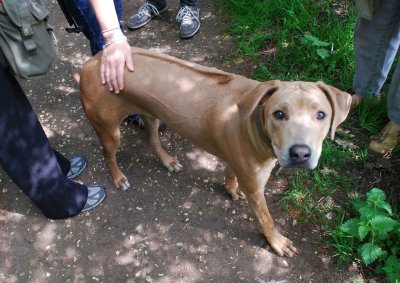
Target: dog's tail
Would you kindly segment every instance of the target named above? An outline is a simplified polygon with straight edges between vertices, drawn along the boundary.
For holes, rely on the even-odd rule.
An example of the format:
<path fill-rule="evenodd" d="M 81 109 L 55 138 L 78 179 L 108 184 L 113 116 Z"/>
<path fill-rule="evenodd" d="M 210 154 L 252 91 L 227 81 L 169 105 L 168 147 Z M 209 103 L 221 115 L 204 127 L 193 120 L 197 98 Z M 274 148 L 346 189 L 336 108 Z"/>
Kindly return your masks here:
<path fill-rule="evenodd" d="M 74 72 L 72 75 L 72 76 L 78 85 L 79 85 L 80 81 L 80 76 L 79 72 Z"/>

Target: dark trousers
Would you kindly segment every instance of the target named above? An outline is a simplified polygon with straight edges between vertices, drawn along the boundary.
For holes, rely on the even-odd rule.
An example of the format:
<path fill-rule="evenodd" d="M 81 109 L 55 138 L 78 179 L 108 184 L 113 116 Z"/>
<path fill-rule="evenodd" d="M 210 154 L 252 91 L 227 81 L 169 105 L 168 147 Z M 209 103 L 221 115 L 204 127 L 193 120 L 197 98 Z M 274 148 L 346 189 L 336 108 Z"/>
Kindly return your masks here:
<path fill-rule="evenodd" d="M 54 152 L 30 104 L 18 82 L 8 71 L 0 66 L 0 102 L 0 164 L 14 182 L 41 210 L 46 217 L 53 219 L 62 219 L 74 216 L 82 210 L 86 202 L 88 193 L 87 187 L 69 180 L 66 176 L 70 168 L 70 161 L 58 153 Z"/>

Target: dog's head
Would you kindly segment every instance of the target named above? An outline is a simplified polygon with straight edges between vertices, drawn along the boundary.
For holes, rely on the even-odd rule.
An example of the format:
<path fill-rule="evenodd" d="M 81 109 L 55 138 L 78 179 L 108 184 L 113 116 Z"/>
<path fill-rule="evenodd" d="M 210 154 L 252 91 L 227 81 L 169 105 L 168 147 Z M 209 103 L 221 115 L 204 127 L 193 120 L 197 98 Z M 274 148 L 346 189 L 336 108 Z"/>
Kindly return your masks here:
<path fill-rule="evenodd" d="M 260 136 L 266 135 L 270 142 L 274 153 L 280 165 L 284 167 L 297 167 L 314 169 L 317 165 L 322 149 L 322 142 L 330 130 L 331 138 L 334 138 L 336 127 L 345 120 L 350 110 L 351 98 L 350 94 L 320 82 L 292 82 L 270 81 L 259 85 L 250 93 L 243 98 L 238 105 L 241 116 L 259 124 L 258 130 Z"/>

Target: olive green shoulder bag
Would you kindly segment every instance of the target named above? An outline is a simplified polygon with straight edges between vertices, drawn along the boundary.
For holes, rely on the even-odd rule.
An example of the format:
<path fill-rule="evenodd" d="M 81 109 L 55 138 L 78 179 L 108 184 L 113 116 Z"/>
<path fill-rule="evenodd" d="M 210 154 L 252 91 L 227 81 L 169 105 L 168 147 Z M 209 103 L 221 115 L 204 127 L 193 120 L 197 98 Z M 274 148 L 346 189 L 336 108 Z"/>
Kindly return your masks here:
<path fill-rule="evenodd" d="M 49 12 L 44 6 L 41 0 L 0 0 L 0 64 L 4 67 L 10 68 L 13 73 L 17 76 L 24 79 L 29 79 L 39 77 L 45 74 L 50 68 L 57 54 L 57 43 L 52 28 L 47 22 Z"/>

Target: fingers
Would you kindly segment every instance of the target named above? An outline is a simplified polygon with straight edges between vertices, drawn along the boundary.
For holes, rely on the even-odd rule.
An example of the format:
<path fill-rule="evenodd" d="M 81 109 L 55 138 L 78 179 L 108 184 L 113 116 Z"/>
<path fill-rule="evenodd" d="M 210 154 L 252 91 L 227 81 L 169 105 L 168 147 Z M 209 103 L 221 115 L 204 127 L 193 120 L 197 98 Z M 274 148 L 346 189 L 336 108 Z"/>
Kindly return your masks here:
<path fill-rule="evenodd" d="M 126 42 L 117 42 L 113 44 L 105 47 L 103 50 L 100 69 L 101 82 L 106 85 L 111 92 L 114 91 L 117 95 L 124 87 L 124 77 L 125 67 L 130 71 L 134 71 L 134 67 L 133 60 L 131 50 L 129 44 Z"/>
<path fill-rule="evenodd" d="M 105 77 L 106 68 L 104 64 L 103 63 L 103 59 L 100 66 L 100 74 L 101 78 L 101 82 L 104 86 L 106 83 L 106 75 Z"/>
<path fill-rule="evenodd" d="M 126 67 L 127 67 L 129 71 L 133 72 L 134 70 L 133 56 L 130 50 L 128 55 L 127 53 L 128 57 L 127 55 Z"/>
<path fill-rule="evenodd" d="M 115 71 L 115 75 L 114 73 L 115 79 L 114 83 L 117 85 L 116 92 L 117 94 L 119 91 L 124 89 L 124 72 L 125 66 L 125 62 L 122 64 L 120 64 L 116 66 Z"/>
<path fill-rule="evenodd" d="M 114 91 L 114 89 L 118 86 L 114 84 L 113 83 L 113 78 L 112 80 L 114 66 L 115 62 L 111 60 L 110 59 L 105 51 L 103 53 L 100 69 L 101 80 L 103 85 L 107 85 L 109 91 Z"/>

